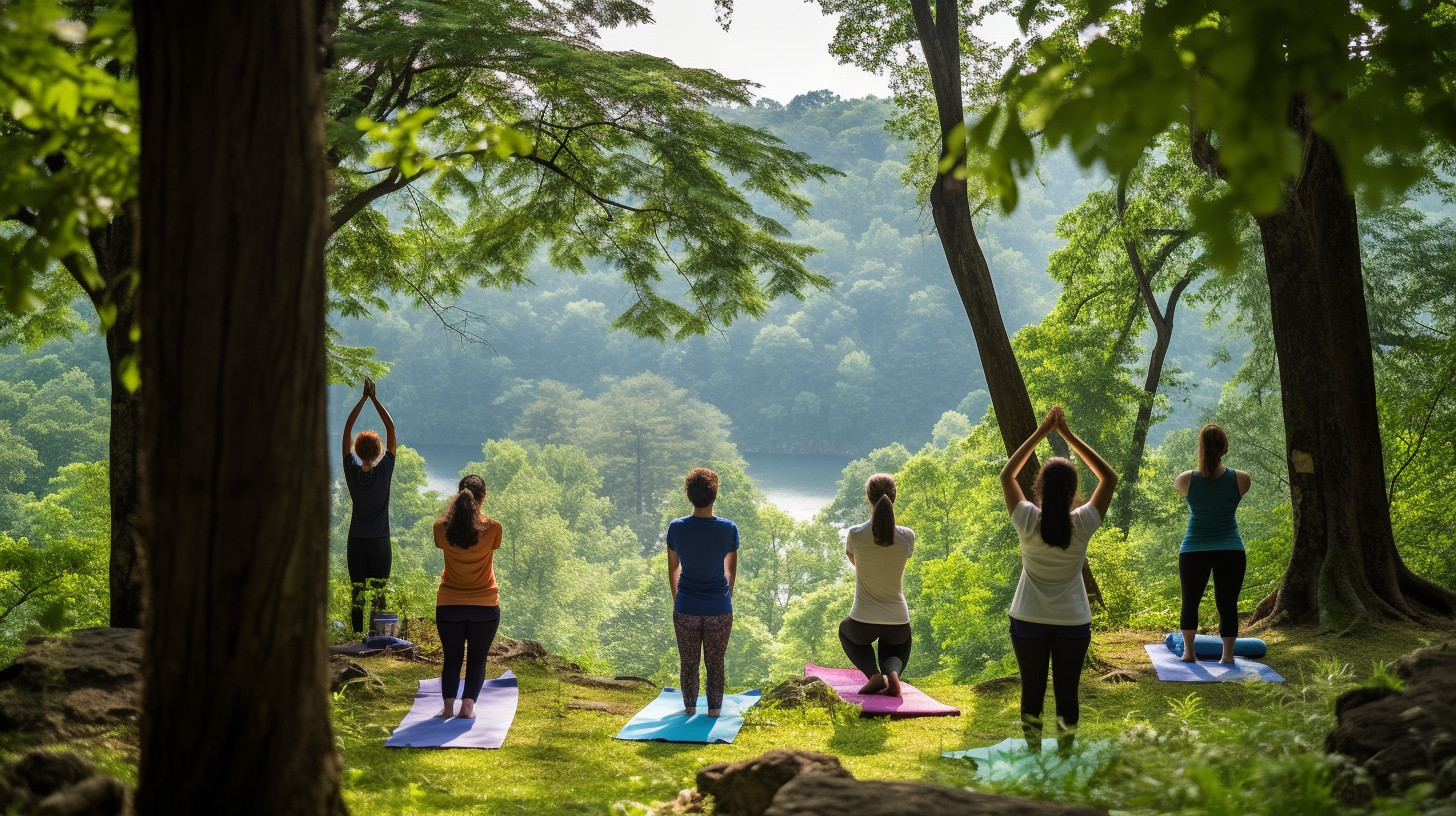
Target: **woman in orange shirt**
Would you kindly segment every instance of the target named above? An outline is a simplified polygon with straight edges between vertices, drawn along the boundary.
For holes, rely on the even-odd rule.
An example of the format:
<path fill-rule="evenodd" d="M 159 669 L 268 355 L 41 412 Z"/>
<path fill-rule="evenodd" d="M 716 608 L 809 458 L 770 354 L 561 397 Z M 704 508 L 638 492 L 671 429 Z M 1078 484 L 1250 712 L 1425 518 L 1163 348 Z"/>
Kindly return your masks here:
<path fill-rule="evenodd" d="M 438 716 L 445 718 L 455 716 L 455 700 L 458 691 L 461 702 L 459 718 L 473 718 L 475 702 L 482 686 L 489 649 L 498 629 L 500 616 L 498 590 L 493 570 L 493 554 L 502 544 L 502 529 L 500 523 L 481 515 L 480 508 L 486 493 L 486 486 L 480 476 L 472 474 L 461 478 L 459 491 L 433 526 L 434 544 L 443 551 L 445 564 L 437 597 L 437 626 L 444 653 L 441 688 L 444 705 Z M 464 684 L 459 681 L 462 663 L 465 668 Z"/>

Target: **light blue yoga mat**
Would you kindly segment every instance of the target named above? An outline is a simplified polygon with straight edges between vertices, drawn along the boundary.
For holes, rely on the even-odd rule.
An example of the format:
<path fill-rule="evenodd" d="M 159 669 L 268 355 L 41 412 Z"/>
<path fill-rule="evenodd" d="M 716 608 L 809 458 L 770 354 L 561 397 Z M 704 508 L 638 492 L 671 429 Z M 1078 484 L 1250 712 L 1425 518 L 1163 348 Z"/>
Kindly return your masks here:
<path fill-rule="evenodd" d="M 708 705 L 705 695 L 699 695 L 696 707 L 697 714 L 690 718 L 685 716 L 681 692 L 673 687 L 663 689 L 657 698 L 630 720 L 615 737 L 622 740 L 656 740 L 691 743 L 732 743 L 743 724 L 742 712 L 759 701 L 761 692 L 756 689 L 734 694 L 725 695 L 719 718 L 711 718 L 706 715 Z"/>
<path fill-rule="evenodd" d="M 1185 664 L 1162 643 L 1145 645 L 1160 680 L 1178 682 L 1262 681 L 1267 682 L 1284 682 L 1284 678 L 1267 665 L 1250 660 L 1236 657 L 1233 665 L 1223 664 L 1214 659 Z"/>
<path fill-rule="evenodd" d="M 1066 756 L 1058 754 L 1056 739 L 1050 738 L 1042 739 L 1042 751 L 1037 755 L 1030 752 L 1024 739 L 1009 738 L 991 746 L 967 750 L 942 752 L 942 757 L 972 761 L 976 767 L 975 778 L 987 781 L 1006 782 L 1037 776 L 1068 782 L 1085 782 L 1106 764 L 1112 755 L 1112 746 L 1109 740 L 1077 741 Z"/>
<path fill-rule="evenodd" d="M 1222 639 L 1211 635 L 1197 634 L 1194 640 L 1194 652 L 1200 659 L 1209 658 L 1216 660 L 1222 656 Z M 1267 654 L 1267 644 L 1260 638 L 1235 638 L 1233 652 L 1236 657 L 1259 658 Z M 1184 640 L 1180 631 L 1167 634 L 1164 642 L 1168 650 L 1181 655 L 1184 648 Z"/>
<path fill-rule="evenodd" d="M 485 682 L 477 699 L 474 719 L 451 718 L 446 720 L 435 715 L 443 708 L 439 677 L 421 680 L 411 709 L 386 742 L 387 747 L 481 748 L 494 749 L 502 746 L 516 712 L 519 694 L 517 679 L 511 670 L 507 670 L 499 677 Z"/>

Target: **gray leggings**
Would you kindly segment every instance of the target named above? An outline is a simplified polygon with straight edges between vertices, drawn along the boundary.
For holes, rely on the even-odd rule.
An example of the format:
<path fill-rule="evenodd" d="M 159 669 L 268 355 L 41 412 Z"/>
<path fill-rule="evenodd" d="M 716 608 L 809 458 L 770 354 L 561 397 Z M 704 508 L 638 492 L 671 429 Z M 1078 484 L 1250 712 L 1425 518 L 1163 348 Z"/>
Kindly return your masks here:
<path fill-rule="evenodd" d="M 839 635 L 842 646 L 848 658 L 867 678 L 878 673 L 902 673 L 911 651 L 911 624 L 869 624 L 846 617 L 840 624 Z M 878 663 L 873 645 L 878 640 Z"/>

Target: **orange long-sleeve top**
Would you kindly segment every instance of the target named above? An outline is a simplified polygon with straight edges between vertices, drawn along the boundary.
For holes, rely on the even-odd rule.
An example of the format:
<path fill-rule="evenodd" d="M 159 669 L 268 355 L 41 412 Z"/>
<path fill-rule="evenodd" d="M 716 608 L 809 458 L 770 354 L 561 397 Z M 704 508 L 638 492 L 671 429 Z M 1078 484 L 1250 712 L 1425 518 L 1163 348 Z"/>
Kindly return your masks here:
<path fill-rule="evenodd" d="M 433 526 L 435 545 L 443 551 L 445 564 L 437 594 L 437 605 L 499 606 L 499 593 L 493 569 L 493 554 L 502 544 L 502 526 L 496 521 L 482 516 L 483 527 L 478 534 L 477 542 L 474 546 L 464 549 L 449 543 L 445 536 L 444 521 L 437 520 Z"/>

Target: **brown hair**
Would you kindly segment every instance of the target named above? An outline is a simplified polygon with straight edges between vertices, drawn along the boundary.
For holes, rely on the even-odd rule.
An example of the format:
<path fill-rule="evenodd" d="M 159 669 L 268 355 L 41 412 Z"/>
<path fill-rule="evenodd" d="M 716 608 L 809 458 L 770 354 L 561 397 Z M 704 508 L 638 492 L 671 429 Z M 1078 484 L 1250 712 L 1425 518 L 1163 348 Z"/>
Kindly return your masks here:
<path fill-rule="evenodd" d="M 379 457 L 382 447 L 379 435 L 374 430 L 365 430 L 356 435 L 354 443 L 354 451 L 364 465 L 371 463 Z"/>
<path fill-rule="evenodd" d="M 684 480 L 684 490 L 689 500 L 695 508 L 705 508 L 710 506 L 716 501 L 719 484 L 719 477 L 715 472 L 706 468 L 696 468 L 687 475 Z"/>
<path fill-rule="evenodd" d="M 445 537 L 448 543 L 462 549 L 468 549 L 476 544 L 480 533 L 486 529 L 486 524 L 479 516 L 479 508 L 487 492 L 483 478 L 474 474 L 469 474 L 461 479 L 459 484 L 460 490 L 451 501 L 441 519 L 445 527 Z"/>
<path fill-rule="evenodd" d="M 896 526 L 894 503 L 896 496 L 896 485 L 892 476 L 884 473 L 877 473 L 867 479 L 865 487 L 867 498 L 873 506 L 871 521 L 871 529 L 874 542 L 881 546 L 888 546 L 893 543 Z"/>
<path fill-rule="evenodd" d="M 1214 472 L 1221 463 L 1223 457 L 1228 451 L 1229 442 L 1226 432 L 1217 424 L 1209 423 L 1200 431 L 1198 446 L 1198 469 L 1200 474 L 1208 478 L 1214 478 Z"/>
<path fill-rule="evenodd" d="M 1041 510 L 1040 535 L 1047 544 L 1065 550 L 1071 544 L 1071 527 L 1070 514 L 1078 490 L 1078 478 L 1075 465 L 1066 458 L 1054 457 L 1047 460 L 1038 471 L 1034 486 L 1035 502 Z"/>

